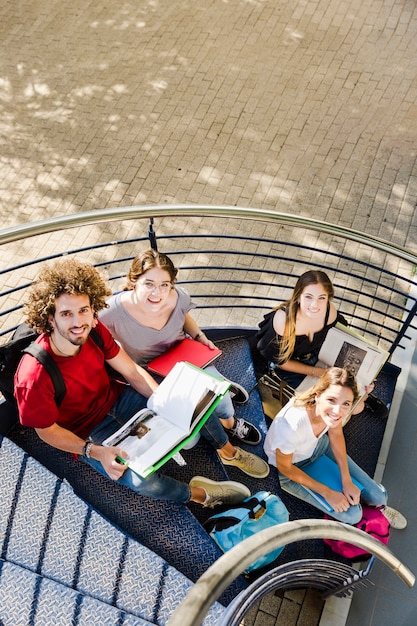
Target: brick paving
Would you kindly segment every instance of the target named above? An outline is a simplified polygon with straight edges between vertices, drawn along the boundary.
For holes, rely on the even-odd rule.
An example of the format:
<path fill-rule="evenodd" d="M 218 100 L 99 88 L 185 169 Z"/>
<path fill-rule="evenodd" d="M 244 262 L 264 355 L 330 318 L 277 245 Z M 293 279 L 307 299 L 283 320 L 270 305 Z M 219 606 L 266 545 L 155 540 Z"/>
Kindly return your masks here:
<path fill-rule="evenodd" d="M 417 191 L 417 82 L 416 78 L 417 10 L 411 0 L 305 0 L 294 3 L 266 0 L 207 0 L 203 3 L 166 0 L 111 3 L 87 0 L 64 3 L 54 0 L 2 0 L 0 8 L 0 57 L 1 135 L 0 208 L 3 228 L 56 216 L 118 206 L 184 203 L 248 206 L 289 212 L 365 231 L 417 252 L 417 220 L 415 206 Z M 322 605 L 297 593 L 267 597 L 246 622 L 255 626 L 281 624 L 302 626 L 318 623 Z M 63 244 L 62 235 L 50 235 L 40 243 L 10 244 L 0 255 L 0 267 L 29 254 L 36 256 Z M 82 232 L 67 231 L 67 239 L 82 245 Z M 96 235 L 106 239 L 118 228 L 111 224 Z M 172 228 L 178 232 L 184 220 L 174 218 Z"/>

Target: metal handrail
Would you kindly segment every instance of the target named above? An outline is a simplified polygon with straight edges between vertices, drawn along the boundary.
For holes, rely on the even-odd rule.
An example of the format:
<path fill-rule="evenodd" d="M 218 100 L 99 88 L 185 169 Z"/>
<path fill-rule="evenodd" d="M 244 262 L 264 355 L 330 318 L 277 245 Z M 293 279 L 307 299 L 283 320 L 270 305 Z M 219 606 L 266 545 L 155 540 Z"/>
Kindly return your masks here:
<path fill-rule="evenodd" d="M 126 220 L 150 220 L 147 236 L 91 245 L 84 250 L 94 250 L 121 243 L 143 241 L 155 241 L 153 222 L 155 218 L 169 219 L 176 217 L 229 218 L 233 220 L 255 220 L 261 222 L 269 222 L 282 226 L 301 228 L 351 241 L 417 266 L 417 255 L 401 247 L 379 238 L 345 227 L 299 216 L 267 210 L 224 206 L 174 205 L 138 206 L 98 210 L 53 218 L 0 230 L 0 246 L 53 232 Z M 372 552 L 386 564 L 409 586 L 414 585 L 414 575 L 383 545 L 356 529 L 336 522 L 317 520 L 298 520 L 259 533 L 222 557 L 202 576 L 185 600 L 185 609 L 179 608 L 170 619 L 169 626 L 197 626 L 211 605 L 228 585 L 252 562 L 262 555 L 282 545 L 311 538 L 323 537 L 347 540 Z M 407 319 L 398 321 L 398 331 L 390 349 L 391 353 L 412 326 L 417 310 L 417 302 L 415 297 L 409 308 L 391 304 L 402 313 L 408 313 Z M 409 285 L 413 282 L 381 267 L 379 277 L 401 278 L 403 284 Z M 183 234 L 178 235 L 170 234 L 156 237 L 159 242 L 188 237 Z M 330 252 L 337 258 L 363 265 L 363 260 Z M 266 287 L 275 287 L 273 280 L 278 272 L 268 269 Z M 127 257 L 109 261 L 98 261 L 98 266 L 128 261 Z M 201 253 L 201 248 L 193 250 L 174 250 L 172 254 Z M 12 288 L 11 291 L 25 290 L 30 284 L 25 276 L 25 284 Z M 186 269 L 200 272 L 211 268 L 187 265 Z M 74 254 L 78 250 L 67 250 L 44 259 L 56 258 L 67 253 Z M 214 237 L 211 223 L 210 234 L 190 234 L 189 237 Z M 261 252 L 253 256 L 277 259 L 278 257 Z M 404 295 L 402 291 L 392 289 L 397 301 Z M 30 260 L 19 267 L 40 263 L 42 259 Z M 236 239 L 246 239 L 256 244 L 257 239 L 253 237 L 236 236 Z M 370 305 L 363 306 L 367 309 L 381 299 L 379 293 Z M 211 249 L 211 253 L 225 254 L 230 251 Z M 197 283 L 194 274 L 185 284 Z M 261 238 L 262 242 L 283 243 L 277 241 Z M 248 308 L 263 308 L 259 305 L 251 303 Z M 289 260 L 302 264 L 306 262 L 292 258 Z M 206 279 L 199 279 L 198 283 L 203 287 Z M 231 254 L 246 254 L 241 249 Z M 257 302 L 258 295 L 253 293 L 252 299 Z M 237 302 L 233 302 L 233 307 L 243 307 Z M 383 323 L 378 326 L 385 331 L 393 329 L 383 328 Z M 381 283 L 368 279 L 375 286 Z M 320 253 L 327 254 L 325 249 L 319 249 Z M 240 281 L 230 280 L 229 285 Z M 386 318 L 396 319 L 387 313 Z M 217 294 L 219 298 L 231 297 Z M 262 296 L 265 303 L 269 296 Z M 364 263 L 370 268 L 376 265 Z M 205 297 L 202 292 L 197 298 Z M 311 266 L 319 266 L 313 261 Z M 242 300 L 249 297 L 241 295 Z M 242 284 L 251 284 L 242 280 Z M 0 274 L 7 273 L 10 268 Z M 9 309 L 15 311 L 18 307 Z"/>
<path fill-rule="evenodd" d="M 362 243 L 417 265 L 417 255 L 400 246 L 391 243 L 386 240 L 346 227 L 309 218 L 270 210 L 227 206 L 177 205 L 152 205 L 150 206 L 132 206 L 97 210 L 46 219 L 1 230 L 0 235 L 0 245 L 25 238 L 66 229 L 112 221 L 162 217 L 222 217 L 240 219 L 254 219 L 262 221 L 266 220 L 288 226 L 298 226 Z"/>
<path fill-rule="evenodd" d="M 147 241 L 156 246 L 156 234 L 152 226 L 155 218 L 168 219 L 175 217 L 192 217 L 266 221 L 280 226 L 290 226 L 328 235 L 362 244 L 370 251 L 378 250 L 389 256 L 412 264 L 407 277 L 393 272 L 383 264 L 379 266 L 356 255 L 349 256 L 333 251 L 332 244 L 320 246 L 298 245 L 282 236 L 276 239 L 240 234 L 236 228 L 233 234 L 214 235 L 211 220 L 210 233 L 168 234 L 157 235 L 157 242 L 166 247 L 168 241 L 174 242 L 172 250 L 163 250 L 171 255 L 184 257 L 195 254 L 210 254 L 213 258 L 227 256 L 228 263 L 221 266 L 216 262 L 206 265 L 187 263 L 181 269 L 193 273 L 178 284 L 199 285 L 199 292 L 191 294 L 198 304 L 199 309 L 229 308 L 250 310 L 267 309 L 277 304 L 288 286 L 276 280 L 277 276 L 295 279 L 296 273 L 276 271 L 276 265 L 284 262 L 294 267 L 307 264 L 302 255 L 311 250 L 333 260 L 341 278 L 357 281 L 359 289 L 354 288 L 338 300 L 350 310 L 350 324 L 353 329 L 367 333 L 378 342 L 382 339 L 391 355 L 403 339 L 410 340 L 408 329 L 412 330 L 417 310 L 417 297 L 408 298 L 413 284 L 412 270 L 417 264 L 417 254 L 378 238 L 355 230 L 313 219 L 268 210 L 225 206 L 175 205 L 139 206 L 98 210 L 53 218 L 0 230 L 0 246 L 29 238 L 86 226 L 101 225 L 116 221 L 149 219 L 148 235 L 99 243 L 94 241 L 90 246 L 56 252 L 48 256 L 28 260 L 13 267 L 0 269 L 0 275 L 6 277 L 15 271 L 69 254 L 80 254 Z M 16 313 L 23 307 L 8 297 L 14 294 L 23 293 L 30 284 L 26 282 L 1 291 L 0 298 L 7 298 L 8 308 L 1 311 L 1 320 L 10 315 L 17 320 Z M 184 239 L 188 242 L 216 238 L 217 245 L 212 248 L 206 246 L 178 248 L 178 242 Z M 96 262 L 97 267 L 105 266 L 112 267 L 123 262 L 127 265 L 132 256 L 124 256 Z M 0 336 L 10 334 L 19 322 L 12 321 L 8 328 L 3 324 Z M 249 271 L 256 277 L 262 271 L 262 281 L 247 281 L 244 273 Z M 254 285 L 250 294 L 230 290 L 231 285 L 238 289 L 243 286 Z M 255 252 L 246 251 L 245 244 L 262 244 L 263 248 Z M 233 267 L 233 257 L 246 257 L 247 261 L 240 267 Z M 230 280 L 218 279 L 215 272 L 220 269 L 227 271 Z M 271 245 L 282 246 L 284 251 L 281 255 L 268 250 Z M 311 260 L 311 267 L 322 267 L 317 258 Z M 115 276 L 110 276 L 111 281 L 123 276 L 118 268 Z M 385 285 L 389 285 L 390 300 L 386 298 Z M 222 238 L 227 245 L 231 240 L 233 245 L 218 246 Z M 287 246 L 299 252 L 288 255 Z M 262 292 L 256 291 L 256 285 L 262 285 Z M 372 274 L 375 269 L 378 273 L 376 281 Z M 334 285 L 337 290 L 340 286 L 336 281 Z M 279 293 L 278 287 L 285 287 Z M 11 278 L 9 284 L 16 282 Z"/>
<path fill-rule="evenodd" d="M 185 598 L 174 612 L 168 621 L 167 626 L 200 626 L 208 610 L 230 583 L 258 558 L 282 546 L 298 541 L 311 539 L 326 538 L 346 541 L 360 547 L 373 554 L 392 570 L 409 588 L 413 587 L 415 580 L 415 575 L 382 543 L 355 527 L 331 520 L 308 519 L 288 522 L 264 530 L 243 541 L 221 557 L 204 573 L 190 590 Z"/>

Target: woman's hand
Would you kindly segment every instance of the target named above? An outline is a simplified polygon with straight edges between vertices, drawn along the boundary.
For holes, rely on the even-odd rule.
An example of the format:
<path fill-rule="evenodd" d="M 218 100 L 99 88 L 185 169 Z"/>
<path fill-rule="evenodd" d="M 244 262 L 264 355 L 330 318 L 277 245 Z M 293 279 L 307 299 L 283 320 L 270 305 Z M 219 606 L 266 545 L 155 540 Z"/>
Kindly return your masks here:
<path fill-rule="evenodd" d="M 374 389 L 375 385 L 375 382 L 373 381 L 368 385 L 367 385 L 364 387 L 366 395 L 367 395 L 371 394 Z"/>
<path fill-rule="evenodd" d="M 201 330 L 196 341 L 198 341 L 203 344 L 207 346 L 211 349 L 214 350 L 216 347 L 214 343 L 209 339 L 206 336 Z"/>
<path fill-rule="evenodd" d="M 349 509 L 351 504 L 345 494 L 341 492 L 330 489 L 328 489 L 326 494 L 322 494 L 325 499 L 332 507 L 335 512 L 344 512 Z"/>
<path fill-rule="evenodd" d="M 343 492 L 346 497 L 348 501 L 351 505 L 355 505 L 359 504 L 361 490 L 350 480 L 343 483 Z"/>
<path fill-rule="evenodd" d="M 373 380 L 370 384 L 364 387 L 365 393 L 361 400 L 356 406 L 352 413 L 352 415 L 356 415 L 360 413 L 364 410 L 365 406 L 365 401 L 368 396 L 374 390 L 375 384 Z"/>

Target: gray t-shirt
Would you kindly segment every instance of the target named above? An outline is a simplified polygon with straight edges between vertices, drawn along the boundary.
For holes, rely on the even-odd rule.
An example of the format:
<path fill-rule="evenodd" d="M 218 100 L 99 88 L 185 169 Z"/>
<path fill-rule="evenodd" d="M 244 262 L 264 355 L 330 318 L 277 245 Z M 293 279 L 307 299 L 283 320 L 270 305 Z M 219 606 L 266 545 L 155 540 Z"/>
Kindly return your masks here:
<path fill-rule="evenodd" d="M 109 308 L 103 309 L 99 315 L 100 320 L 105 324 L 115 338 L 133 360 L 139 364 L 143 365 L 163 353 L 174 344 L 185 337 L 184 328 L 185 315 L 196 306 L 192 301 L 188 293 L 176 285 L 175 290 L 178 295 L 177 303 L 166 324 L 160 331 L 143 325 L 130 315 L 121 302 L 122 293 L 114 294 L 108 301 Z"/>

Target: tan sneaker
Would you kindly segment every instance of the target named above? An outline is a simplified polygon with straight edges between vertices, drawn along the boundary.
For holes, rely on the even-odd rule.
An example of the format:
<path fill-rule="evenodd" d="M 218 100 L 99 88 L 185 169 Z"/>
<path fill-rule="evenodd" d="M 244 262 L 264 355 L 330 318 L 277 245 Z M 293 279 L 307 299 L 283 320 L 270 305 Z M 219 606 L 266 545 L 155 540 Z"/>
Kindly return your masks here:
<path fill-rule="evenodd" d="M 400 512 L 393 508 L 388 506 L 381 509 L 382 514 L 388 519 L 392 528 L 401 530 L 407 527 L 407 520 Z"/>
<path fill-rule="evenodd" d="M 243 500 L 251 495 L 250 490 L 244 485 L 238 482 L 232 481 L 227 481 L 217 482 L 201 476 L 196 476 L 191 479 L 189 487 L 202 488 L 208 496 L 203 504 L 204 507 L 213 508 L 218 505 L 232 505 L 240 503 Z"/>
<path fill-rule="evenodd" d="M 269 465 L 261 458 L 238 447 L 237 446 L 235 455 L 232 459 L 228 459 L 218 454 L 223 464 L 234 466 L 240 469 L 249 476 L 256 478 L 264 478 L 269 475 L 270 470 Z"/>

